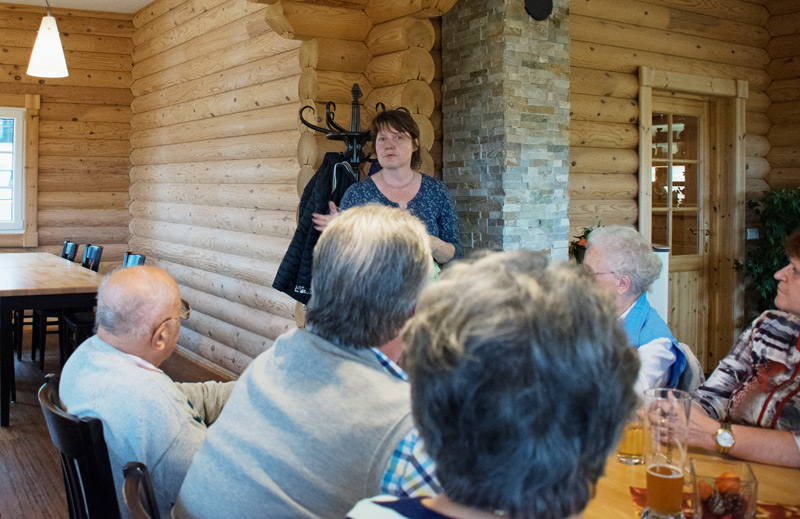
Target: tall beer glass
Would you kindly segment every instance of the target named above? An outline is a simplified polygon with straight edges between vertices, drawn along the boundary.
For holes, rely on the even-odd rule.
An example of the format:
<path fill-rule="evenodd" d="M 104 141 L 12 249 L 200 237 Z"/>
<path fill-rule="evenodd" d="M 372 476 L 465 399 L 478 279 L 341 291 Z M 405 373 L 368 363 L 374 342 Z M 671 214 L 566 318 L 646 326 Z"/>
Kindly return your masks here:
<path fill-rule="evenodd" d="M 678 519 L 683 517 L 681 511 L 684 482 L 684 471 L 687 459 L 689 413 L 691 408 L 691 396 L 684 391 L 657 388 L 644 391 L 644 409 L 645 465 L 647 469 L 647 505 L 644 516 L 653 519 Z"/>

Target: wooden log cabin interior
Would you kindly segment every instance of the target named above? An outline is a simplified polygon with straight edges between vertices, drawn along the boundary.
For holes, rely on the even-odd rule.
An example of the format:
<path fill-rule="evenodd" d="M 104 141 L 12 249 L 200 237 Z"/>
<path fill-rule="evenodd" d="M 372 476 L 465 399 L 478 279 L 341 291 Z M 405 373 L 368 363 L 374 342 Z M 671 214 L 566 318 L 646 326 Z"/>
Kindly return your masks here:
<path fill-rule="evenodd" d="M 314 105 L 319 123 L 327 100 L 338 104 L 337 121 L 347 124 L 351 85 L 358 83 L 364 93 L 363 126 L 373 117 L 376 103 L 408 107 L 422 130 L 423 172 L 443 179 L 455 191 L 459 181 L 447 172 L 476 157 L 452 157 L 445 108 L 460 92 L 448 88 L 447 65 L 448 17 L 506 9 L 524 22 L 522 31 L 554 27 L 570 37 L 561 43 L 569 56 L 561 73 L 568 82 L 568 226 L 550 241 L 554 260 L 566 259 L 566 245 L 573 236 L 596 223 L 633 225 L 649 235 L 672 245 L 670 319 L 679 339 L 693 347 L 708 371 L 724 356 L 744 322 L 743 281 L 731 266 L 745 255 L 745 228 L 758 225 L 744 204 L 769 189 L 800 187 L 800 3 L 795 0 L 557 0 L 551 17 L 537 22 L 523 12 L 523 3 L 457 0 L 156 0 L 131 13 L 83 10 L 52 0 L 70 73 L 65 79 L 27 77 L 25 70 L 45 3 L 0 4 L 0 105 L 28 107 L 29 143 L 26 168 L 26 232 L 0 235 L 3 252 L 58 251 L 64 239 L 104 245 L 103 273 L 118 266 L 126 249 L 146 254 L 148 264 L 163 268 L 176 279 L 193 312 L 180 333 L 181 353 L 211 369 L 235 377 L 280 335 L 301 321 L 301 312 L 290 297 L 271 289 L 272 279 L 294 232 L 299 195 L 326 153 L 339 145 L 299 124 L 298 109 Z M 700 150 L 695 156 L 678 158 L 664 152 L 687 141 Z M 471 197 L 455 198 L 460 214 L 482 197 L 479 188 Z M 505 38 L 500 33 L 466 34 L 460 38 Z"/>
<path fill-rule="evenodd" d="M 554 260 L 566 260 L 568 240 L 597 223 L 633 225 L 657 242 L 670 244 L 669 323 L 679 340 L 691 346 L 709 372 L 726 353 L 744 324 L 743 280 L 732 264 L 744 258 L 746 229 L 759 227 L 757 217 L 744 204 L 771 189 L 800 187 L 800 1 L 788 0 L 555 0 L 551 16 L 536 22 L 525 13 L 523 0 L 157 0 L 118 12 L 124 0 L 51 0 L 70 74 L 64 79 L 42 79 L 24 74 L 44 9 L 44 0 L 0 3 L 0 108 L 26 108 L 24 232 L 0 234 L 0 252 L 59 251 L 64 240 L 104 245 L 102 273 L 118 267 L 126 249 L 147 255 L 147 263 L 162 268 L 175 278 L 192 308 L 191 318 L 182 324 L 180 356 L 222 378 L 234 378 L 281 334 L 302 323 L 302 311 L 292 299 L 270 287 L 294 231 L 299 196 L 326 152 L 342 148 L 298 123 L 299 108 L 314 106 L 318 125 L 328 100 L 337 103 L 337 123 L 347 126 L 351 86 L 357 82 L 363 91 L 362 128 L 371 120 L 377 102 L 408 108 L 420 127 L 424 172 L 444 180 L 454 195 L 466 251 L 485 242 L 472 231 L 488 219 L 488 228 L 509 228 L 493 246 L 512 249 L 520 245 L 506 236 L 541 233 L 541 220 L 525 217 L 525 204 L 507 195 L 516 189 L 510 175 L 497 187 L 476 171 L 489 171 L 492 139 L 499 138 L 506 151 L 520 146 L 514 122 L 488 123 L 470 111 L 498 104 L 564 134 L 564 143 L 544 142 L 558 155 L 543 176 L 564 178 L 561 199 L 566 222 L 543 238 Z M 41 384 L 38 368 L 26 361 L 16 377 L 29 381 L 31 396 L 12 412 L 27 414 L 0 435 L 0 517 L 64 517 L 66 510 L 56 455 L 25 440 L 35 416 L 41 417 L 32 391 Z M 563 95 L 513 76 L 522 68 L 550 72 Z M 525 38 L 554 45 L 512 64 L 515 51 Z M 519 165 L 523 159 L 500 152 L 499 167 Z M 487 146 L 467 149 L 457 141 L 485 139 Z M 506 205 L 492 206 L 497 189 L 507 196 Z M 521 90 L 524 102 L 503 97 Z M 487 95 L 470 105 L 474 89 Z M 562 111 L 563 122 L 546 119 Z M 536 165 L 535 151 L 526 163 Z"/>

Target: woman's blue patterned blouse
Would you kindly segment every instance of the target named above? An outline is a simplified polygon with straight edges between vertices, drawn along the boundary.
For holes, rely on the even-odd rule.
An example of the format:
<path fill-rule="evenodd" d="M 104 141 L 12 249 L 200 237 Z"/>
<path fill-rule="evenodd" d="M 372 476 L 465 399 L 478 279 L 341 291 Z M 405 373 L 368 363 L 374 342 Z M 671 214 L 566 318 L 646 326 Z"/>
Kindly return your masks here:
<path fill-rule="evenodd" d="M 446 187 L 442 182 L 426 175 L 422 174 L 421 184 L 418 192 L 413 199 L 408 202 L 408 210 L 425 224 L 428 233 L 454 245 L 456 258 L 460 255 L 461 249 L 458 237 L 458 218 Z M 345 193 L 340 205 L 340 210 L 345 210 L 352 207 L 373 203 L 394 207 L 400 207 L 397 203 L 391 201 L 381 192 L 370 177 L 349 187 Z"/>

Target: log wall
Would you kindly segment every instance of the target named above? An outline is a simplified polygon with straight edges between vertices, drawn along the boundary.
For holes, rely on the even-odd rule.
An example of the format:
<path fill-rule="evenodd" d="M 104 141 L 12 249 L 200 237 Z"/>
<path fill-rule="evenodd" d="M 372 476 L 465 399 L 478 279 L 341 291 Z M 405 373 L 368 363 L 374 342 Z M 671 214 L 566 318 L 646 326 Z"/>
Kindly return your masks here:
<path fill-rule="evenodd" d="M 243 0 L 157 0 L 134 15 L 131 123 L 130 249 L 147 254 L 147 263 L 163 268 L 175 278 L 194 311 L 182 328 L 179 344 L 198 360 L 238 375 L 254 357 L 272 345 L 276 337 L 294 326 L 294 301 L 271 288 L 273 277 L 293 235 L 298 198 L 297 181 L 300 165 L 296 156 L 300 135 L 297 116 L 300 105 L 300 43 L 277 35 L 265 22 L 264 6 Z"/>
<path fill-rule="evenodd" d="M 787 2 L 767 3 L 771 16 L 767 24 L 771 39 L 767 47 L 771 60 L 768 68 L 772 81 L 767 91 L 771 103 L 767 112 L 771 126 L 767 134 L 769 148 L 766 157 L 771 169 L 766 178 L 771 188 L 776 189 L 784 188 L 793 189 L 800 187 L 800 2 Z"/>
<path fill-rule="evenodd" d="M 37 199 L 38 246 L 24 251 L 60 252 L 63 241 L 68 239 L 81 243 L 91 243 L 105 246 L 100 271 L 107 271 L 119 265 L 128 243 L 130 150 L 131 84 L 133 23 L 131 15 L 52 8 L 52 14 L 56 17 L 70 77 L 57 79 L 29 77 L 25 74 L 31 51 L 45 8 L 25 5 L 0 4 L 0 95 L 39 94 L 41 102 L 39 117 L 38 189 L 29 189 Z M 23 250 L 3 248 L 3 252 Z"/>
<path fill-rule="evenodd" d="M 761 1 L 723 0 L 712 2 L 694 2 L 674 0 L 572 0 L 570 4 L 571 44 L 570 213 L 571 236 L 579 234 L 583 227 L 595 225 L 599 218 L 604 225 L 617 224 L 636 225 L 638 217 L 638 67 L 642 65 L 665 71 L 747 80 L 750 94 L 746 104 L 747 180 L 748 198 L 768 189 L 767 176 L 770 170 L 769 111 L 771 102 L 766 90 L 771 80 L 769 68 L 775 66 L 766 50 L 771 38 L 766 26 L 771 14 Z"/>

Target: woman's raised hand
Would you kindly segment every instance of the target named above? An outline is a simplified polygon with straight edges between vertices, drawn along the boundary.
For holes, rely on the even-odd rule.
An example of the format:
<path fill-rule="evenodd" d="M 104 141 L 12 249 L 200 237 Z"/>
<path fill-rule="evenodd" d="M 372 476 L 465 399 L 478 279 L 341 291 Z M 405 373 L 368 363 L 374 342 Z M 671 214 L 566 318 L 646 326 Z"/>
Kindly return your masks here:
<path fill-rule="evenodd" d="M 317 213 L 312 213 L 312 220 L 314 224 L 315 229 L 322 232 L 327 226 L 339 213 L 338 209 L 334 202 L 329 201 L 329 214 L 326 215 Z"/>

